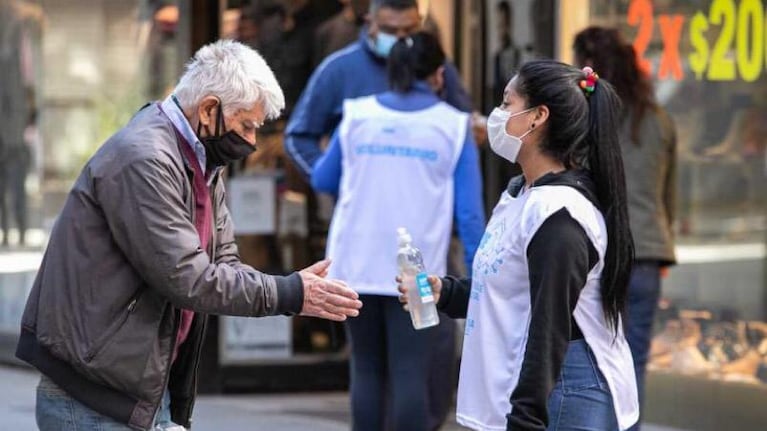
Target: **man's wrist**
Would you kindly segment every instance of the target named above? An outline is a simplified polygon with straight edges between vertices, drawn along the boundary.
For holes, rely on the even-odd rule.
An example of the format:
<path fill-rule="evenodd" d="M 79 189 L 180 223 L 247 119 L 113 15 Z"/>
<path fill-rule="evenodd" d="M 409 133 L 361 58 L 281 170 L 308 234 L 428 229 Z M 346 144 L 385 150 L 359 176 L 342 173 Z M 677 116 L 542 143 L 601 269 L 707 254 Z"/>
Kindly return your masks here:
<path fill-rule="evenodd" d="M 296 315 L 302 311 L 304 298 L 304 288 L 302 279 L 297 271 L 287 276 L 275 276 L 277 299 L 276 314 Z"/>

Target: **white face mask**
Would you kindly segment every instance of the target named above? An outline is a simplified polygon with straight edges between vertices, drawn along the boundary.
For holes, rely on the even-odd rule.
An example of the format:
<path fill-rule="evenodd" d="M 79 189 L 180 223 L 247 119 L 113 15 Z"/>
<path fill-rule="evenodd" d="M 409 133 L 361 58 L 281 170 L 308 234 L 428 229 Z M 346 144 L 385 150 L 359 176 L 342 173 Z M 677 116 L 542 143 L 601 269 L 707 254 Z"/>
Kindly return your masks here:
<path fill-rule="evenodd" d="M 506 131 L 506 125 L 509 119 L 530 111 L 535 108 L 530 108 L 513 114 L 508 111 L 499 108 L 495 108 L 488 118 L 487 123 L 488 136 L 491 149 L 497 154 L 510 162 L 515 163 L 522 145 L 522 139 L 534 130 L 529 130 L 519 137 L 509 135 Z"/>

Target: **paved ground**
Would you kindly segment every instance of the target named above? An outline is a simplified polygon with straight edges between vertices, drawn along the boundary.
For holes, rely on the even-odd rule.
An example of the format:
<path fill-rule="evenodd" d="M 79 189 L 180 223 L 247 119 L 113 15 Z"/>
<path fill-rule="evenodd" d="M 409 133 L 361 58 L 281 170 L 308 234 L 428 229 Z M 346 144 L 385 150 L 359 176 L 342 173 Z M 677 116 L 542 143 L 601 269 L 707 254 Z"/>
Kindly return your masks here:
<path fill-rule="evenodd" d="M 227 395 L 217 396 L 202 396 L 196 406 L 194 416 L 194 431 L 262 430 L 277 431 L 301 431 L 309 429 L 313 431 L 347 431 L 349 427 L 348 394 L 344 392 L 324 392 L 320 393 Z M 30 370 L 4 366 L 0 366 L 0 417 L 2 421 L 0 428 L 17 431 L 35 430 L 34 411 L 34 396 L 38 375 Z M 651 426 L 643 427 L 643 431 L 683 431 Z M 442 431 L 466 430 L 451 421 Z"/>

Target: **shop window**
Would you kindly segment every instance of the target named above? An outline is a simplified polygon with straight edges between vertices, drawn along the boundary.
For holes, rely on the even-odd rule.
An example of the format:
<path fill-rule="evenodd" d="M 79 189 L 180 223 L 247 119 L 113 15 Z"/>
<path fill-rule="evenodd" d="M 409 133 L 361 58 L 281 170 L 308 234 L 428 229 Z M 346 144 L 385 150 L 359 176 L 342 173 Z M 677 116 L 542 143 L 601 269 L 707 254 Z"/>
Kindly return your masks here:
<path fill-rule="evenodd" d="M 179 12 L 174 1 L 147 0 L 107 1 L 0 0 L 0 68 L 3 72 L 0 92 L 4 130 L 0 152 L 3 192 L 3 243 L 10 247 L 41 248 L 68 191 L 85 162 L 108 137 L 125 124 L 144 103 L 164 96 L 173 86 L 180 70 L 176 37 Z"/>
<path fill-rule="evenodd" d="M 665 417 L 677 425 L 692 429 L 744 429 L 734 423 L 724 424 L 724 418 L 752 421 L 765 419 L 760 409 L 748 409 L 744 398 L 767 395 L 767 286 L 765 249 L 767 240 L 767 66 L 767 2 L 762 0 L 720 1 L 591 0 L 589 24 L 615 26 L 633 43 L 646 70 L 653 77 L 657 99 L 675 120 L 678 139 L 677 208 L 674 228 L 678 263 L 663 282 L 663 292 L 649 364 L 651 383 L 647 393 L 649 419 Z M 652 387 L 674 392 L 684 398 L 664 406 L 660 401 L 671 399 Z M 682 406 L 692 406 L 696 411 L 685 411 Z"/>

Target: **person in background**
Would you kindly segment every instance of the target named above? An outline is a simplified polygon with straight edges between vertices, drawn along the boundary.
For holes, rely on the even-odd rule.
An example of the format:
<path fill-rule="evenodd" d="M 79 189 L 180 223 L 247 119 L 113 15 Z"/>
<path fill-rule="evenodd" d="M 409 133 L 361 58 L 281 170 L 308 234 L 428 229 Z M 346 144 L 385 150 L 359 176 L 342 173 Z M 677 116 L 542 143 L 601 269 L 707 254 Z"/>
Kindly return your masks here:
<path fill-rule="evenodd" d="M 599 71 L 601 76 L 612 83 L 622 102 L 620 135 L 619 140 L 623 155 L 631 230 L 635 241 L 635 260 L 629 284 L 626 325 L 626 335 L 632 351 L 638 383 L 640 402 L 644 399 L 645 372 L 649 354 L 654 318 L 661 290 L 661 270 L 675 263 L 673 222 L 676 204 L 676 184 L 677 146 L 675 128 L 671 118 L 656 102 L 651 81 L 639 68 L 633 46 L 624 40 L 616 28 L 590 27 L 577 34 L 574 43 L 574 52 L 577 64 L 590 66 Z M 638 423 L 633 430 L 640 430 Z"/>
<path fill-rule="evenodd" d="M 196 394 L 197 374 L 208 314 L 246 316 L 298 314 L 340 321 L 359 314 L 359 296 L 341 282 L 325 279 L 329 261 L 320 262 L 287 276 L 269 276 L 241 262 L 234 239 L 234 229 L 225 201 L 222 167 L 255 151 L 256 131 L 266 118 L 278 116 L 285 103 L 283 93 L 267 64 L 254 50 L 234 41 L 221 41 L 199 48 L 171 95 L 162 102 L 149 103 L 91 157 L 76 181 L 53 228 L 45 254 L 24 310 L 16 356 L 43 373 L 37 391 L 36 420 L 41 431 L 128 430 L 162 430 L 189 427 Z"/>
<path fill-rule="evenodd" d="M 416 0 L 371 0 L 368 26 L 360 34 L 357 42 L 327 58 L 313 73 L 290 118 L 286 132 L 286 151 L 308 180 L 314 165 L 322 153 L 320 142 L 323 136 L 332 134 L 341 120 L 342 106 L 345 99 L 367 96 L 387 91 L 386 60 L 392 47 L 398 38 L 408 36 L 421 28 L 421 18 Z M 471 101 L 461 85 L 457 71 L 452 63 L 446 62 L 445 67 L 445 102 L 467 113 L 471 111 Z"/>
<path fill-rule="evenodd" d="M 284 115 L 289 117 L 312 72 L 313 64 L 314 34 L 323 17 L 318 6 L 309 0 L 264 0 L 243 8 L 238 28 L 238 40 L 257 50 L 271 66 L 285 94 L 286 104 Z"/>
<path fill-rule="evenodd" d="M 27 207 L 26 181 L 31 162 L 31 151 L 24 138 L 24 132 L 28 124 L 31 108 L 28 96 L 28 72 L 24 66 L 25 15 L 17 5 L 7 0 L 0 0 L 0 69 L 3 75 L 0 85 L 0 115 L 3 119 L 4 126 L 0 139 L 0 225 L 2 229 L 2 246 L 10 246 L 11 217 L 13 217 L 18 233 L 18 245 L 24 246 L 26 241 Z"/>
<path fill-rule="evenodd" d="M 619 100 L 611 85 L 587 67 L 583 71 L 551 59 L 525 62 L 505 90 L 502 104 L 493 110 L 487 121 L 491 149 L 509 162 L 520 164 L 523 174 L 512 179 L 495 208 L 474 259 L 472 279 L 429 277 L 438 307 L 454 318 L 467 318 L 458 391 L 457 419 L 460 424 L 476 430 L 625 430 L 637 421 L 639 414 L 636 381 L 622 322 L 634 249 L 629 226 L 623 168 L 618 140 L 619 122 L 617 116 Z M 402 303 L 407 303 L 406 287 L 399 285 Z"/>
<path fill-rule="evenodd" d="M 242 8 L 239 16 L 236 33 L 237 40 L 253 49 L 259 50 L 260 40 L 264 16 L 261 8 L 255 5 L 250 5 Z"/>
<path fill-rule="evenodd" d="M 317 28 L 315 36 L 314 57 L 314 63 L 315 67 L 329 55 L 343 48 L 357 40 L 361 28 L 364 23 L 365 16 L 369 7 L 370 0 L 339 0 L 343 7 L 341 11 L 331 18 L 324 22 Z"/>
<path fill-rule="evenodd" d="M 417 32 L 395 43 L 388 58 L 388 74 L 391 90 L 381 94 L 344 101 L 342 121 L 326 152 L 317 162 L 312 172 L 312 185 L 316 190 L 339 196 L 328 236 L 327 257 L 335 262 L 330 277 L 342 279 L 360 294 L 365 307 L 359 318 L 347 321 L 351 342 L 351 397 L 353 430 L 366 431 L 383 430 L 387 421 L 394 430 L 429 430 L 429 371 L 434 365 L 430 355 L 441 332 L 434 328 L 415 331 L 409 315 L 399 306 L 395 284 L 397 244 L 395 231 L 401 226 L 406 227 L 423 253 L 426 268 L 444 276 L 454 214 L 464 247 L 466 264 L 470 267 L 484 224 L 478 152 L 471 133 L 469 116 L 439 99 L 436 95 L 443 85 L 445 56 L 434 36 L 425 32 Z M 391 403 L 384 403 L 387 388 L 391 394 Z"/>
<path fill-rule="evenodd" d="M 498 25 L 499 48 L 494 57 L 494 89 L 496 97 L 500 97 L 503 93 L 503 88 L 516 70 L 520 62 L 521 52 L 514 42 L 513 24 L 514 20 L 514 16 L 512 6 L 509 1 L 500 1 L 496 6 Z"/>
<path fill-rule="evenodd" d="M 327 57 L 313 73 L 290 118 L 286 130 L 285 151 L 308 181 L 315 164 L 322 154 L 321 143 L 324 137 L 331 135 L 340 122 L 345 99 L 363 97 L 385 92 L 389 89 L 386 62 L 392 47 L 398 39 L 415 33 L 421 26 L 421 18 L 416 0 L 371 0 L 368 18 L 368 26 L 361 31 L 357 42 Z M 452 401 L 455 378 L 455 323 L 443 318 L 438 330 L 443 334 L 433 355 L 432 380 L 429 397 L 432 404 L 431 429 L 437 428 L 446 418 Z M 444 71 L 443 100 L 461 111 L 471 112 L 471 100 L 461 84 L 457 70 L 452 63 L 446 61 Z"/>

